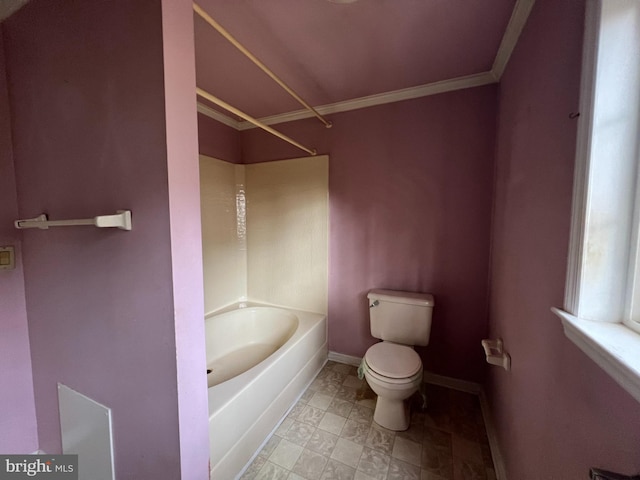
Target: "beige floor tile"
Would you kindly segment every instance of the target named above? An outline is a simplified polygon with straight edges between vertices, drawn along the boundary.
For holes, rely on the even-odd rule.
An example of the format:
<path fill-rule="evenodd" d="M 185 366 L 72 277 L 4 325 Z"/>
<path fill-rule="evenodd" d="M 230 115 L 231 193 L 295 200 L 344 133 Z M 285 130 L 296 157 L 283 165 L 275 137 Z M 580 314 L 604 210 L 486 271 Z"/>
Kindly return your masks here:
<path fill-rule="evenodd" d="M 429 444 L 424 444 L 422 452 L 421 467 L 432 475 L 436 475 L 443 478 L 449 479 L 453 478 L 453 459 L 450 448 L 439 447 Z"/>
<path fill-rule="evenodd" d="M 308 402 L 308 405 L 323 410 L 327 410 L 333 399 L 333 396 L 327 395 L 319 391 L 318 390 Z"/>
<path fill-rule="evenodd" d="M 465 460 L 454 458 L 453 471 L 453 480 L 487 480 L 487 472 L 485 467 L 481 464 Z"/>
<path fill-rule="evenodd" d="M 357 367 L 351 366 L 352 365 L 341 364 L 337 364 L 332 367 L 333 371 L 339 372 L 339 373 L 347 375 L 356 375 L 357 373 Z"/>
<path fill-rule="evenodd" d="M 315 392 L 311 390 L 306 390 L 300 398 L 299 403 L 308 403 L 309 399 L 315 394 Z"/>
<path fill-rule="evenodd" d="M 341 433 L 343 427 L 346 421 L 346 418 L 328 412 L 327 411 L 318 425 L 318 429 L 324 430 L 337 435 Z"/>
<path fill-rule="evenodd" d="M 347 387 L 360 388 L 365 380 L 361 379 L 360 379 L 356 376 L 352 375 L 348 375 L 341 384 Z"/>
<path fill-rule="evenodd" d="M 396 436 L 394 443 L 392 454 L 393 457 L 417 466 L 421 465 L 422 446 L 418 443 L 401 437 Z"/>
<path fill-rule="evenodd" d="M 286 418 L 289 419 L 295 420 L 301 412 L 305 409 L 306 405 L 305 403 L 302 403 L 298 401 L 293 407 L 288 414 Z"/>
<path fill-rule="evenodd" d="M 241 480 L 251 480 L 255 479 L 261 469 L 267 461 L 267 457 L 258 455 L 253 461 L 245 471 L 241 477 Z"/>
<path fill-rule="evenodd" d="M 340 434 L 341 437 L 352 441 L 361 445 L 365 444 L 369 434 L 370 428 L 368 424 L 359 423 L 353 420 L 347 419 Z"/>
<path fill-rule="evenodd" d="M 338 384 L 342 384 L 348 375 L 335 370 L 331 370 L 326 373 L 326 374 L 324 378 L 333 383 Z"/>
<path fill-rule="evenodd" d="M 316 429 L 314 426 L 301 422 L 294 422 L 291 426 L 283 436 L 286 439 L 301 446 L 305 446 L 311 437 L 313 433 Z"/>
<path fill-rule="evenodd" d="M 278 445 L 281 439 L 282 438 L 274 435 L 266 442 L 258 456 L 262 456 L 266 458 L 268 458 Z"/>
<path fill-rule="evenodd" d="M 354 406 L 348 418 L 357 422 L 369 425 L 372 423 L 374 410 L 360 405 L 354 405 Z"/>
<path fill-rule="evenodd" d="M 367 408 L 374 409 L 375 409 L 376 403 L 376 398 L 361 398 L 363 399 L 358 399 L 356 402 L 357 405 L 360 405 Z"/>
<path fill-rule="evenodd" d="M 421 470 L 421 475 L 420 479 L 423 480 L 450 480 L 448 479 L 452 477 L 447 478 L 430 472 L 425 470 Z"/>
<path fill-rule="evenodd" d="M 294 466 L 303 450 L 303 447 L 285 439 L 282 439 L 269 457 L 269 462 L 286 469 L 289 470 Z"/>
<path fill-rule="evenodd" d="M 283 437 L 287 431 L 295 421 L 294 419 L 288 416 L 283 420 L 274 433 L 277 436 Z"/>
<path fill-rule="evenodd" d="M 330 458 L 328 461 L 320 479 L 321 480 L 353 480 L 356 472 L 354 468 L 347 465 L 343 463 Z"/>
<path fill-rule="evenodd" d="M 308 405 L 306 405 L 297 417 L 298 421 L 312 425 L 317 427 L 322 419 L 326 411 Z"/>
<path fill-rule="evenodd" d="M 361 471 L 356 471 L 354 478 L 354 480 L 378 480 L 374 477 L 372 477 Z"/>
<path fill-rule="evenodd" d="M 451 450 L 452 446 L 452 434 L 438 429 L 429 427 L 425 427 L 423 433 L 423 443 L 437 447 L 447 448 L 445 449 Z"/>
<path fill-rule="evenodd" d="M 299 475 L 306 480 L 319 480 L 322 473 L 327 463 L 328 459 L 329 458 L 305 448 L 292 469 L 292 472 Z"/>
<path fill-rule="evenodd" d="M 420 467 L 402 461 L 394 458 L 391 458 L 388 472 L 386 480 L 421 480 L 421 471 Z"/>
<path fill-rule="evenodd" d="M 277 465 L 273 463 L 267 461 L 258 473 L 254 480 L 286 480 L 289 474 L 288 470 Z"/>
<path fill-rule="evenodd" d="M 381 452 L 365 447 L 358 463 L 357 470 L 362 472 L 369 476 L 378 480 L 385 480 L 388 472 L 389 464 L 391 457 Z"/>
<path fill-rule="evenodd" d="M 332 458 L 354 468 L 358 465 L 364 447 L 353 442 L 342 438 L 339 438 L 331 457 Z"/>
<path fill-rule="evenodd" d="M 454 459 L 457 458 L 482 465 L 484 464 L 481 446 L 479 443 L 470 441 L 455 434 L 452 437 L 452 450 Z"/>
<path fill-rule="evenodd" d="M 349 415 L 353 407 L 353 403 L 346 400 L 344 400 L 334 397 L 331 402 L 327 409 L 327 411 L 343 417 L 348 418 Z"/>
<path fill-rule="evenodd" d="M 315 452 L 328 457 L 330 456 L 337 443 L 339 437 L 336 435 L 320 429 L 316 429 L 307 443 L 306 447 Z"/>
<path fill-rule="evenodd" d="M 396 433 L 378 426 L 374 424 L 370 429 L 365 444 L 368 447 L 381 452 L 387 455 L 391 455 L 393 448 Z"/>
<path fill-rule="evenodd" d="M 342 384 L 335 394 L 335 397 L 344 400 L 351 402 L 355 402 L 358 398 L 358 391 L 356 388 L 343 386 Z"/>

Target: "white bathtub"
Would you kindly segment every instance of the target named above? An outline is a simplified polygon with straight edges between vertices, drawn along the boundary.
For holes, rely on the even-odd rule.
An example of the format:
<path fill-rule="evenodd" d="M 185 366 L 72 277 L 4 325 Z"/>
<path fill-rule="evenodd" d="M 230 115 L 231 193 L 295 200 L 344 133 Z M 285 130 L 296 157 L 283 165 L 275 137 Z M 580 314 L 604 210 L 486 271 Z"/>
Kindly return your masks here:
<path fill-rule="evenodd" d="M 211 480 L 231 479 L 237 477 L 283 416 L 305 389 L 327 360 L 327 323 L 324 315 L 250 303 L 246 308 L 235 308 L 206 316 L 205 322 L 207 361 L 209 388 L 208 392 Z"/>

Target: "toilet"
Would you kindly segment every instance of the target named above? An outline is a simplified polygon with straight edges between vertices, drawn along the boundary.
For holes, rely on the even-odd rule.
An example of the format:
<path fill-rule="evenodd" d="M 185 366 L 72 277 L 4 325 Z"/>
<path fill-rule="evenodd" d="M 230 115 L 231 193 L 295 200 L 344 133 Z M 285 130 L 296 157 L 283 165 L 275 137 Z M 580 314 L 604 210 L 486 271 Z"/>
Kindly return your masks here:
<path fill-rule="evenodd" d="M 421 358 L 413 348 L 414 345 L 426 346 L 429 342 L 434 301 L 432 294 L 375 289 L 368 292 L 371 335 L 383 341 L 370 347 L 365 354 L 362 364 L 365 379 L 377 397 L 374 420 L 379 425 L 392 431 L 403 431 L 409 427 L 409 408 L 404 401 L 410 397 L 418 390 L 422 382 L 423 372 Z"/>

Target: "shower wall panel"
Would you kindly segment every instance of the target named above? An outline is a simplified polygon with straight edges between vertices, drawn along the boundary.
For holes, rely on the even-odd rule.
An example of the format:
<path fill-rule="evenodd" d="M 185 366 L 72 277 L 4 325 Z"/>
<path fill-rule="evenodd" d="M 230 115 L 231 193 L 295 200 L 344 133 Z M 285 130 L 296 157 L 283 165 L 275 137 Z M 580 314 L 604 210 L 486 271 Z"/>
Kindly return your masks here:
<path fill-rule="evenodd" d="M 248 295 L 250 299 L 327 314 L 328 278 L 328 155 L 246 165 L 248 245 Z"/>
<path fill-rule="evenodd" d="M 302 158 L 246 165 L 237 165 L 205 156 L 200 156 L 200 171 L 205 307 L 205 312 L 210 313 L 235 302 L 247 300 L 262 302 L 326 314 L 328 301 L 328 156 Z"/>
<path fill-rule="evenodd" d="M 246 297 L 247 286 L 246 249 L 246 231 L 242 205 L 244 204 L 244 167 L 201 155 L 200 160 L 201 205 L 203 249 L 205 313 L 212 312 Z"/>

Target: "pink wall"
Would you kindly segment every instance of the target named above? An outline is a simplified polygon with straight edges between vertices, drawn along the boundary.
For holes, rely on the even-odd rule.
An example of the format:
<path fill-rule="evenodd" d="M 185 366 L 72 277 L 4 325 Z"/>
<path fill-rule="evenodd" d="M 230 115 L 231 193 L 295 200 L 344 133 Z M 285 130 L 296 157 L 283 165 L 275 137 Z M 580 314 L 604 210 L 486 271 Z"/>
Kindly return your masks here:
<path fill-rule="evenodd" d="M 499 101 L 490 308 L 490 329 L 493 336 L 502 336 L 512 357 L 513 370 L 509 373 L 493 368 L 487 386 L 509 479 L 554 479 L 585 479 L 591 465 L 631 474 L 640 471 L 640 405 L 563 335 L 560 320 L 548 310 L 563 303 L 567 256 L 577 121 L 567 118 L 578 106 L 584 2 L 538 0 L 500 85 Z"/>
<path fill-rule="evenodd" d="M 169 190 L 169 210 L 171 233 L 171 262 L 175 324 L 175 345 L 177 359 L 177 376 L 181 471 L 181 479 L 207 479 L 209 472 L 209 440 L 207 380 L 203 372 L 206 368 L 204 317 L 204 294 L 203 289 L 198 146 L 195 89 L 195 59 L 193 47 L 193 4 L 191 0 L 163 0 L 162 5 L 166 124 L 167 128 L 167 155 Z"/>
<path fill-rule="evenodd" d="M 487 282 L 495 123 L 495 87 L 489 86 L 344 113 L 332 116 L 333 128 L 327 129 L 315 119 L 277 125 L 278 129 L 302 143 L 330 156 L 329 179 L 330 212 L 329 349 L 343 354 L 362 356 L 375 339 L 370 336 L 366 293 L 371 287 L 432 292 L 436 301 L 431 342 L 423 353 L 426 369 L 440 374 L 477 381 L 481 379 L 485 368 L 479 341 L 487 333 Z M 303 152 L 261 131 L 255 129 L 242 132 L 243 161 L 247 163 L 304 156 Z"/>
<path fill-rule="evenodd" d="M 241 153 L 240 132 L 198 112 L 197 118 L 198 132 L 199 153 L 205 155 L 229 162 L 234 163 L 241 163 Z"/>
<path fill-rule="evenodd" d="M 170 7 L 159 0 L 144 2 L 63 1 L 30 3 L 4 23 L 19 215 L 27 218 L 46 211 L 52 218 L 84 218 L 125 208 L 133 210 L 132 232 L 78 227 L 23 232 L 24 270 L 40 448 L 52 454 L 61 451 L 56 385 L 59 381 L 113 409 L 116 476 L 121 479 L 180 478 L 181 472 L 199 472 L 189 478 L 206 478 L 206 442 L 183 459 L 195 465 L 180 465 L 185 446 L 194 446 L 188 430 L 202 419 L 203 398 L 190 398 L 188 392 L 206 395 L 206 386 L 185 370 L 185 363 L 203 357 L 204 344 L 192 338 L 200 330 L 190 322 L 201 322 L 202 304 L 188 305 L 189 300 L 201 302 L 201 285 L 193 285 L 201 274 L 194 254 L 179 251 L 199 245 L 199 225 L 192 224 L 199 214 L 196 203 L 197 189 L 185 195 L 186 183 L 193 189 L 195 160 L 195 118 L 193 97 L 187 90 L 177 98 L 171 96 L 194 76 L 192 70 L 165 77 L 165 69 L 193 67 L 192 57 L 177 61 L 178 52 L 163 44 L 163 31 L 183 49 L 186 39 L 176 40 L 186 28 L 185 38 L 191 40 L 185 2 Z M 163 23 L 162 12 L 176 12 L 180 17 Z M 175 171 L 181 158 L 185 161 L 185 173 Z M 192 437 L 203 440 L 202 428 L 198 426 Z M 171 122 L 165 119 L 165 98 L 167 115 L 178 115 Z M 183 208 L 195 208 L 191 214 L 177 211 Z M 196 351 L 184 354 L 189 345 Z"/>
<path fill-rule="evenodd" d="M 16 270 L 0 271 L 0 322 L 2 333 L 0 337 L 0 383 L 0 441 L 0 452 L 7 454 L 18 453 L 31 453 L 38 449 L 33 383 L 26 311 L 20 234 L 13 226 L 13 221 L 18 218 L 17 195 L 16 190 L 11 139 L 10 112 L 8 106 L 8 97 L 3 42 L 0 34 L 0 246 L 14 245 L 16 253 Z"/>

